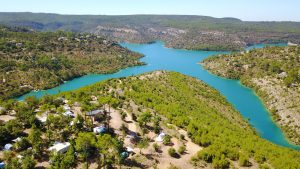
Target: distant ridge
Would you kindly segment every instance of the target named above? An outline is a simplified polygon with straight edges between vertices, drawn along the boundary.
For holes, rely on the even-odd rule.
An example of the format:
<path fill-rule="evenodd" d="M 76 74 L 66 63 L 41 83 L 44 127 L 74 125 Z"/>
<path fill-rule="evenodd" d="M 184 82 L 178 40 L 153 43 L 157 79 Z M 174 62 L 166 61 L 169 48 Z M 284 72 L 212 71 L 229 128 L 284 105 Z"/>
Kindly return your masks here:
<path fill-rule="evenodd" d="M 184 15 L 65 15 L 49 13 L 13 12 L 0 12 L 0 24 L 27 27 L 40 31 L 50 31 L 63 30 L 75 32 L 87 32 L 104 36 L 111 40 L 138 43 L 147 43 L 157 40 L 161 40 L 165 41 L 167 47 L 201 50 L 240 50 L 245 47 L 257 43 L 285 43 L 290 42 L 300 44 L 300 22 L 257 22 L 243 21 L 239 19 L 230 17 L 220 18 L 216 18 L 208 16 Z"/>

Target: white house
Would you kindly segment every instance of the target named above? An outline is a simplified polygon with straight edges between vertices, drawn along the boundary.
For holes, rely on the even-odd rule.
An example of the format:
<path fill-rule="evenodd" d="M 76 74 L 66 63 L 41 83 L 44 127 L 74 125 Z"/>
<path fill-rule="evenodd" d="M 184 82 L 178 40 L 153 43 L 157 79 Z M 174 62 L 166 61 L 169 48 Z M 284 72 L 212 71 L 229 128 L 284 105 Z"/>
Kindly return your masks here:
<path fill-rule="evenodd" d="M 37 119 L 42 123 L 46 123 L 47 119 L 47 116 L 45 115 L 40 115 L 42 116 L 37 116 Z"/>
<path fill-rule="evenodd" d="M 75 118 L 75 115 L 72 111 L 68 110 L 62 114 L 65 116 L 68 116 L 73 118 L 74 116 Z"/>
<path fill-rule="evenodd" d="M 158 137 L 156 137 L 155 141 L 160 142 L 162 142 L 165 136 L 165 132 L 164 134 L 163 132 L 159 134 Z"/>
<path fill-rule="evenodd" d="M 66 111 L 70 111 L 71 109 L 69 105 L 65 104 L 66 105 L 63 105 L 64 110 Z"/>
<path fill-rule="evenodd" d="M 70 146 L 70 143 L 68 142 L 63 143 L 57 142 L 59 143 L 54 144 L 52 147 L 48 148 L 48 151 L 53 151 L 57 153 L 60 153 L 61 154 L 66 152 Z"/>
<path fill-rule="evenodd" d="M 13 147 L 13 145 L 11 144 L 7 144 L 4 146 L 4 150 L 11 150 Z"/>

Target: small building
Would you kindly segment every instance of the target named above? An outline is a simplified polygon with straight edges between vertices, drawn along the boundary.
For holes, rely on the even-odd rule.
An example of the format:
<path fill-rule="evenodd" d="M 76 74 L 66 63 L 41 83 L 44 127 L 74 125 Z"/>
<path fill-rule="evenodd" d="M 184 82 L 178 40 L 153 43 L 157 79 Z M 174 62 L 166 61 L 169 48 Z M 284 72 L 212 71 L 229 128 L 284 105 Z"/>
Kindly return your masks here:
<path fill-rule="evenodd" d="M 165 138 L 165 132 L 164 134 L 163 132 L 159 134 L 158 137 L 156 137 L 155 141 L 159 142 L 163 142 L 164 136 Z"/>
<path fill-rule="evenodd" d="M 0 162 L 0 169 L 4 169 L 5 167 L 5 163 L 4 162 Z"/>
<path fill-rule="evenodd" d="M 278 77 L 283 79 L 284 78 L 288 77 L 287 76 L 287 73 L 285 72 L 280 72 L 282 73 L 278 74 Z"/>
<path fill-rule="evenodd" d="M 16 143 L 17 142 L 22 141 L 22 138 L 19 137 L 13 140 L 12 141 Z"/>
<path fill-rule="evenodd" d="M 13 146 L 12 144 L 7 144 L 4 146 L 4 150 L 12 150 Z"/>
<path fill-rule="evenodd" d="M 106 112 L 106 111 L 102 109 L 97 109 L 99 110 L 94 110 L 86 113 L 86 116 L 95 116 L 99 114 L 105 114 Z"/>
<path fill-rule="evenodd" d="M 93 122 L 95 121 L 95 116 L 100 115 L 105 115 L 106 117 L 107 112 L 106 111 L 102 109 L 97 109 L 99 110 L 94 110 L 86 113 L 85 116 L 86 118 L 86 116 L 90 117 Z"/>
<path fill-rule="evenodd" d="M 47 119 L 47 116 L 45 115 L 40 115 L 42 116 L 37 116 L 37 119 L 42 123 L 46 123 Z"/>
<path fill-rule="evenodd" d="M 64 111 L 63 115 L 66 116 L 73 118 L 75 117 L 75 114 L 71 111 L 69 110 L 65 112 Z"/>
<path fill-rule="evenodd" d="M 63 154 L 64 153 L 69 149 L 70 145 L 70 143 L 68 142 L 63 143 L 57 142 L 51 147 L 47 149 L 49 150 L 47 151 L 53 151 L 57 153 Z"/>
<path fill-rule="evenodd" d="M 20 48 L 23 47 L 23 43 L 16 43 L 16 47 Z"/>
<path fill-rule="evenodd" d="M 134 153 L 134 149 L 130 147 L 126 147 L 126 151 L 130 153 Z"/>
<path fill-rule="evenodd" d="M 96 134 L 105 133 L 106 132 L 106 128 L 102 126 L 98 127 L 93 128 L 93 132 Z"/>
<path fill-rule="evenodd" d="M 63 105 L 64 110 L 66 111 L 70 111 L 71 109 L 69 105 L 65 104 L 66 105 Z"/>

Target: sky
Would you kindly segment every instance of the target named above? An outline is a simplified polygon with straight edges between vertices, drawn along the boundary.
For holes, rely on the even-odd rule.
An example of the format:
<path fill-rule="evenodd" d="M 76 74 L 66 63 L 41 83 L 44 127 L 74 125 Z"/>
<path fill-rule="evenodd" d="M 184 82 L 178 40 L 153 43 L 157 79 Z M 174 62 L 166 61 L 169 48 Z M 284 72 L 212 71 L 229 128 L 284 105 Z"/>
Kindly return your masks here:
<path fill-rule="evenodd" d="M 48 13 L 71 14 L 81 14 L 104 15 L 117 15 L 140 14 L 166 14 L 189 15 L 203 15 L 221 18 L 222 17 L 233 17 L 248 21 L 300 21 L 300 0 L 0 0 L 0 12 L 39 12 Z"/>

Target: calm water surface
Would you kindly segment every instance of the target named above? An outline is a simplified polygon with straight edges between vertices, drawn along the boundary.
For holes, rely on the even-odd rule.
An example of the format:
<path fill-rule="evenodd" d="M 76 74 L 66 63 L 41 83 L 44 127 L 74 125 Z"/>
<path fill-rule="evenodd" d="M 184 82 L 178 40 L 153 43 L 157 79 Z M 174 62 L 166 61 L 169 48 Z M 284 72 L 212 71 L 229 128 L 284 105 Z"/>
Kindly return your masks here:
<path fill-rule="evenodd" d="M 203 81 L 216 89 L 224 95 L 227 99 L 242 115 L 246 119 L 250 119 L 249 123 L 255 128 L 261 137 L 279 145 L 295 149 L 300 150 L 300 147 L 293 145 L 288 142 L 280 129 L 272 120 L 268 112 L 256 94 L 250 89 L 240 84 L 240 82 L 236 80 L 230 80 L 218 77 L 208 72 L 200 65 L 198 63 L 209 56 L 224 53 L 226 52 L 206 51 L 196 51 L 184 50 L 165 48 L 163 42 L 158 42 L 151 44 L 137 44 L 121 43 L 121 45 L 131 50 L 144 54 L 146 56 L 140 59 L 148 65 L 134 67 L 123 69 L 117 73 L 102 75 L 104 74 L 92 74 L 71 80 L 57 87 L 47 90 L 35 92 L 31 92 L 18 98 L 20 100 L 24 99 L 27 96 L 32 96 L 40 97 L 46 94 L 56 94 L 60 92 L 73 90 L 85 86 L 101 81 L 112 78 L 127 77 L 127 76 L 136 75 L 156 70 L 163 70 L 174 71 L 197 78 Z M 248 49 L 265 47 L 265 45 L 260 44 L 248 48 Z M 286 44 L 277 44 L 281 46 Z"/>

